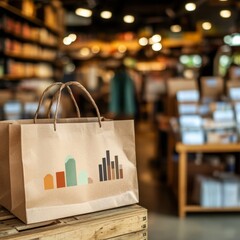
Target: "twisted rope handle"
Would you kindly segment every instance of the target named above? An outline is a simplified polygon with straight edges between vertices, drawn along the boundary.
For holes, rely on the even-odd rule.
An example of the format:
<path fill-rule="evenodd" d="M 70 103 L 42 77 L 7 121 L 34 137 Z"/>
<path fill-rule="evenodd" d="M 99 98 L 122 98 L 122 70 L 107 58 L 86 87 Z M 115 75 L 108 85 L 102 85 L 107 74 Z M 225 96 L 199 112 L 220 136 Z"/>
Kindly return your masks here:
<path fill-rule="evenodd" d="M 45 96 L 48 91 L 52 88 L 56 86 L 60 86 L 64 83 L 59 82 L 55 82 L 57 83 L 54 83 L 47 87 L 43 92 L 40 98 L 37 109 L 34 116 L 34 122 L 35 124 L 40 110 L 40 106 L 41 107 Z"/>
<path fill-rule="evenodd" d="M 81 117 L 80 110 L 78 106 L 75 98 L 70 87 L 68 85 L 67 88 L 69 95 L 70 95 L 75 107 L 77 113 L 77 117 L 79 118 Z M 53 104 L 56 99 L 56 98 L 60 92 L 59 93 L 59 89 L 54 95 L 49 106 L 47 114 L 47 117 L 50 118 L 51 109 Z"/>
<path fill-rule="evenodd" d="M 97 116 L 99 125 L 101 128 L 101 118 L 99 110 L 94 100 L 90 94 L 85 87 L 78 82 L 71 81 L 71 82 L 64 83 L 58 82 L 51 85 L 44 90 L 40 99 L 34 118 L 34 123 L 36 123 L 37 117 L 45 95 L 53 86 L 60 86 L 58 91 L 55 93 L 53 98 L 55 99 L 55 96 L 57 96 L 57 102 L 54 117 L 54 130 L 56 131 L 57 118 L 61 96 L 62 90 L 66 87 L 68 90 L 71 97 L 74 102 L 79 117 L 80 119 L 80 112 L 75 99 L 72 93 L 70 86 L 76 86 L 80 88 L 87 96 L 90 101 L 94 107 L 96 111 Z M 52 99 L 48 113 L 50 116 L 50 110 L 53 103 L 53 99 Z"/>

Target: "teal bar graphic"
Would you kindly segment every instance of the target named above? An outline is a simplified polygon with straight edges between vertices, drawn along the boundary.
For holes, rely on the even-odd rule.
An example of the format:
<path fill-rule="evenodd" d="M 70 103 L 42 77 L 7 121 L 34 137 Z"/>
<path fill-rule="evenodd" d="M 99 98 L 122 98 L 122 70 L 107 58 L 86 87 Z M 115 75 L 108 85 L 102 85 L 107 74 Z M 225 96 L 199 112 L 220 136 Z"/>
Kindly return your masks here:
<path fill-rule="evenodd" d="M 87 172 L 83 171 L 80 171 L 78 175 L 78 184 L 81 185 L 88 184 L 88 176 Z"/>
<path fill-rule="evenodd" d="M 70 157 L 68 157 L 65 162 L 66 179 L 67 186 L 76 186 L 77 184 L 76 167 L 76 163 L 74 158 Z"/>

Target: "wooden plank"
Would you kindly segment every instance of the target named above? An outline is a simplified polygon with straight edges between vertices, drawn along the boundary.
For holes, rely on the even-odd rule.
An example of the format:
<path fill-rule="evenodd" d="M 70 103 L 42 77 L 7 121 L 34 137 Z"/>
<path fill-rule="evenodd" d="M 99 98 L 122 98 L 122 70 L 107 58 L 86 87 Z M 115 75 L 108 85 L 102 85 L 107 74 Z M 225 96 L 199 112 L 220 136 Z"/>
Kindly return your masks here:
<path fill-rule="evenodd" d="M 0 221 L 10 219 L 12 219 L 16 217 L 13 215 L 8 211 L 2 207 L 0 209 Z"/>
<path fill-rule="evenodd" d="M 129 234 L 116 237 L 112 238 L 107 238 L 110 240 L 110 239 L 113 240 L 146 240 L 148 239 L 148 235 L 146 230 L 142 231 Z"/>
<path fill-rule="evenodd" d="M 187 191 L 187 174 L 186 176 L 187 168 L 186 164 L 187 162 L 187 153 L 182 151 L 180 154 L 179 159 L 179 165 L 178 174 L 179 178 L 178 193 L 178 209 L 179 217 L 184 218 L 185 216 L 186 197 Z"/>
<path fill-rule="evenodd" d="M 240 212 L 240 207 L 204 207 L 197 205 L 188 205 L 185 207 L 185 211 L 190 212 Z"/>
<path fill-rule="evenodd" d="M 223 144 L 211 144 L 193 145 L 186 145 L 181 143 L 177 143 L 176 148 L 176 149 L 179 153 L 183 151 L 186 152 L 239 152 L 240 150 L 240 145 L 239 143 Z"/>
<path fill-rule="evenodd" d="M 24 224 L 20 225 L 18 221 L 15 222 L 9 219 L 11 228 L 19 231 L 15 234 L 7 236 L 7 235 L 0 239 L 25 240 L 35 239 L 44 240 L 48 240 L 69 239 L 73 240 L 96 239 L 121 239 L 116 237 L 122 237 L 122 239 L 134 239 L 135 238 L 123 238 L 124 235 L 132 234 L 132 236 L 139 236 L 140 232 L 147 231 L 147 210 L 137 205 L 133 205 L 131 206 L 108 210 L 90 214 L 82 215 L 64 219 L 57 220 L 56 222 L 51 225 L 34 228 L 30 229 L 26 227 L 27 228 L 23 228 Z M 148 239 L 146 238 L 137 238 L 140 239 Z M 4 224 L 8 224 L 6 220 Z"/>

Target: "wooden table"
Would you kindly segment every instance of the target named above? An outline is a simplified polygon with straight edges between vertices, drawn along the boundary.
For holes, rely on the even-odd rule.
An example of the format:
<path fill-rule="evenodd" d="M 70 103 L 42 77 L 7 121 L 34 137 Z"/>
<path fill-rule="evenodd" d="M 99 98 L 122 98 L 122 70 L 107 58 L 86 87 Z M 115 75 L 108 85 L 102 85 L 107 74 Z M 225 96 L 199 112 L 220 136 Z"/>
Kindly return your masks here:
<path fill-rule="evenodd" d="M 82 215 L 33 224 L 26 225 L 3 208 L 0 208 L 0 239 L 9 240 L 53 240 L 61 239 L 72 240 L 80 240 L 99 239 L 103 240 L 107 239 L 118 240 L 147 240 L 147 230 L 148 226 L 147 221 L 147 210 L 139 205 L 133 205 L 129 206 Z"/>
<path fill-rule="evenodd" d="M 187 145 L 180 143 L 176 143 L 176 149 L 179 154 L 178 178 L 178 211 L 179 217 L 183 218 L 186 216 L 186 212 L 228 212 L 232 211 L 235 212 L 240 211 L 240 207 L 206 207 L 202 207 L 198 205 L 187 205 L 187 154 L 190 153 L 200 152 L 205 153 L 210 153 L 217 152 L 215 153 L 232 152 L 240 152 L 240 143 L 234 144 L 214 144 L 192 145 Z"/>

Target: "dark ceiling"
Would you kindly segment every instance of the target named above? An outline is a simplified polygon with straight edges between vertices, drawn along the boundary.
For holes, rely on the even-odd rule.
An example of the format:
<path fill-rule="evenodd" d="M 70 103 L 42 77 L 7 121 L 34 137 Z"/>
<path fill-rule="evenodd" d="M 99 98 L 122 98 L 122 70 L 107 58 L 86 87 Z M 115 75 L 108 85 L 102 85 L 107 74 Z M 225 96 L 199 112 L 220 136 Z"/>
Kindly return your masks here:
<path fill-rule="evenodd" d="M 169 29 L 170 25 L 175 24 L 180 24 L 183 31 L 194 31 L 196 28 L 196 21 L 212 21 L 221 32 L 225 27 L 224 31 L 232 27 L 236 28 L 239 24 L 240 7 L 238 0 L 230 0 L 226 1 L 214 0 L 199 0 L 191 1 L 196 3 L 197 7 L 197 10 L 193 12 L 187 12 L 184 8 L 185 3 L 190 1 L 184 0 L 61 0 L 68 14 L 67 21 L 67 30 L 71 31 L 87 33 L 115 33 L 129 31 L 137 32 L 146 27 L 151 27 L 155 32 L 164 29 Z M 93 10 L 92 18 L 87 20 L 80 17 L 76 17 L 74 13 L 76 8 L 81 7 L 89 8 Z M 232 10 L 233 13 L 231 19 L 220 19 L 219 12 L 222 8 Z M 113 15 L 111 19 L 107 20 L 102 19 L 99 17 L 102 10 L 108 10 L 112 11 Z M 122 21 L 122 17 L 126 14 L 130 14 L 135 16 L 135 22 L 131 24 L 127 24 Z"/>

